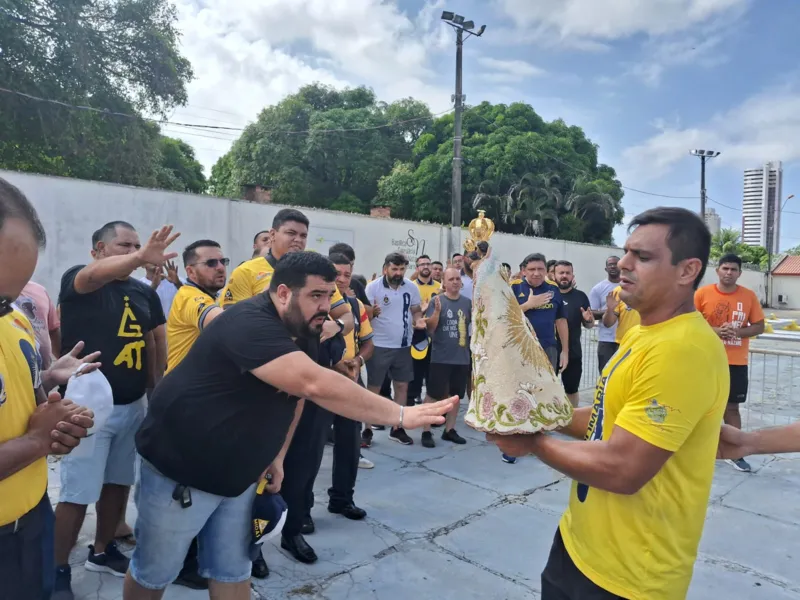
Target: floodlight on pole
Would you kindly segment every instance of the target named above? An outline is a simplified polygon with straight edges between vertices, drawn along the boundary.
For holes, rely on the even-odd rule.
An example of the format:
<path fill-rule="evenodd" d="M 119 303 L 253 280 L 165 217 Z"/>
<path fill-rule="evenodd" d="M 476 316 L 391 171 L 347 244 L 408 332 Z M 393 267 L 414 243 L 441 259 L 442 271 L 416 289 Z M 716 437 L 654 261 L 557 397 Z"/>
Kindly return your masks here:
<path fill-rule="evenodd" d="M 706 161 L 709 159 L 714 158 L 720 155 L 719 151 L 703 149 L 695 149 L 690 151 L 690 154 L 699 157 L 701 161 L 701 168 L 700 201 L 701 199 L 700 214 L 701 218 L 705 221 L 706 200 L 705 170 L 706 168 Z"/>
<path fill-rule="evenodd" d="M 456 89 L 453 97 L 455 106 L 454 123 L 454 150 L 452 184 L 451 215 L 451 226 L 448 238 L 449 257 L 460 251 L 461 241 L 461 200 L 462 158 L 461 154 L 462 144 L 462 119 L 463 105 L 465 98 L 462 88 L 463 43 L 465 34 L 469 36 L 481 37 L 485 31 L 487 25 L 482 25 L 477 32 L 472 31 L 476 25 L 473 20 L 467 20 L 462 16 L 450 11 L 443 11 L 441 19 L 456 31 L 456 44 L 457 48 L 456 61 Z"/>

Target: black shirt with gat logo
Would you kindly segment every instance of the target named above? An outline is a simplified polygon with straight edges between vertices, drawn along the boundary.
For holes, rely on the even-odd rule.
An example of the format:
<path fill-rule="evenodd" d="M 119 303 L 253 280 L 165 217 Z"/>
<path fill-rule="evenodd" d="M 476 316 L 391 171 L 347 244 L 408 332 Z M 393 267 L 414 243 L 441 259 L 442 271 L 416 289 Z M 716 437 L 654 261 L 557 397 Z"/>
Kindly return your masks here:
<path fill-rule="evenodd" d="M 249 371 L 290 353 L 302 351 L 316 362 L 319 355 L 319 339 L 294 341 L 267 293 L 263 293 L 233 305 L 204 329 L 183 360 L 159 383 L 149 401 L 149 411 L 135 439 L 139 454 L 165 476 L 181 484 L 220 496 L 234 497 L 243 493 L 275 459 L 283 444 L 294 414 L 298 399 L 260 380 Z"/>
<path fill-rule="evenodd" d="M 62 277 L 59 298 L 62 340 L 61 353 L 69 352 L 78 341 L 85 341 L 84 354 L 100 350 L 101 370 L 111 385 L 115 405 L 131 404 L 145 395 L 147 384 L 147 352 L 145 348 L 145 335 L 166 322 L 159 296 L 149 286 L 132 278 L 110 282 L 94 292 L 79 294 L 74 287 L 75 276 L 85 265 L 78 265 L 67 270 Z"/>

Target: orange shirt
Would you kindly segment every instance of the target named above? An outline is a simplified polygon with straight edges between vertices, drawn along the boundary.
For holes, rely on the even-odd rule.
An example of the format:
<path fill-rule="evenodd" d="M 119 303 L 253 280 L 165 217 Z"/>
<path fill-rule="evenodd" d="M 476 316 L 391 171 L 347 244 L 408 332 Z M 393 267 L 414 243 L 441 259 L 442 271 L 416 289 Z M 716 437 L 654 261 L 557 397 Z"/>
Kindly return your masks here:
<path fill-rule="evenodd" d="M 754 292 L 747 288 L 739 286 L 734 292 L 728 293 L 721 292 L 715 283 L 701 288 L 695 293 L 695 307 L 701 312 L 708 323 L 713 327 L 720 327 L 728 322 L 735 328 L 741 328 L 763 321 L 765 317 L 759 301 Z M 730 365 L 748 365 L 749 338 L 740 338 L 722 340 L 725 347 Z"/>

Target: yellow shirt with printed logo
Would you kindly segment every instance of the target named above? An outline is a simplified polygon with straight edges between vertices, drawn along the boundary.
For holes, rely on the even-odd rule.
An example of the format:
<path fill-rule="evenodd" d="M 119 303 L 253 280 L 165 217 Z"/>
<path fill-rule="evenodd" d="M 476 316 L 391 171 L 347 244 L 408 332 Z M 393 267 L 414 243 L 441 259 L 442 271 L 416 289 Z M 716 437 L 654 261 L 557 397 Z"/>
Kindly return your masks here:
<path fill-rule="evenodd" d="M 678 600 L 686 597 L 703 528 L 711 488 L 720 429 L 729 391 L 729 372 L 724 345 L 697 311 L 651 326 L 641 326 L 631 331 L 624 339 L 617 353 L 604 369 L 597 388 L 586 440 L 607 440 L 618 426 L 648 443 L 673 453 L 657 474 L 637 492 L 631 495 L 614 494 L 573 482 L 568 508 L 559 525 L 567 552 L 581 572 L 593 582 L 610 593 L 632 600 Z"/>
<path fill-rule="evenodd" d="M 40 358 L 37 351 L 34 330 L 27 318 L 18 310 L 0 318 L 0 444 L 19 437 L 27 433 L 29 420 L 36 408 L 35 388 L 41 385 Z M 48 478 L 46 458 L 42 457 L 30 465 L 0 481 L 0 526 L 11 523 L 33 509 L 42 499 L 46 491 Z"/>
<path fill-rule="evenodd" d="M 275 260 L 271 257 L 258 257 L 240 264 L 232 273 L 227 285 L 220 294 L 219 304 L 224 308 L 268 290 L 274 270 L 274 265 L 269 259 Z M 341 306 L 345 301 L 338 289 L 334 289 L 334 293 L 331 302 L 331 309 Z"/>
<path fill-rule="evenodd" d="M 355 339 L 355 328 L 345 336 L 346 350 L 343 358 L 346 360 L 354 358 L 357 354 L 362 344 L 373 337 L 374 333 L 364 306 L 361 301 L 357 301 L 359 309 L 359 315 L 358 340 Z"/>
<path fill-rule="evenodd" d="M 420 292 L 422 304 L 429 303 L 433 297 L 441 292 L 441 284 L 435 280 L 431 279 L 429 283 L 421 283 L 418 278 L 415 282 Z"/>
<path fill-rule="evenodd" d="M 186 356 L 200 334 L 203 328 L 202 322 L 208 312 L 217 306 L 215 299 L 209 294 L 190 282 L 180 287 L 174 298 L 166 326 L 167 346 L 168 350 L 166 374 L 176 367 Z"/>

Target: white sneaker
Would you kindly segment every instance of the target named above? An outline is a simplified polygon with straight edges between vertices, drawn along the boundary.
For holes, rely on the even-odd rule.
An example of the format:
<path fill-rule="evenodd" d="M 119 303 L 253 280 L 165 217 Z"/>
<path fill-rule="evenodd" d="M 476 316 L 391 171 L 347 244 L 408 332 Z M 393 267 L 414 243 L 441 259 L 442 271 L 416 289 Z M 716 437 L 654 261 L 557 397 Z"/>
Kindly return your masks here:
<path fill-rule="evenodd" d="M 359 462 L 358 467 L 364 469 L 373 469 L 375 465 L 374 464 L 373 462 L 361 456 L 359 459 Z"/>

